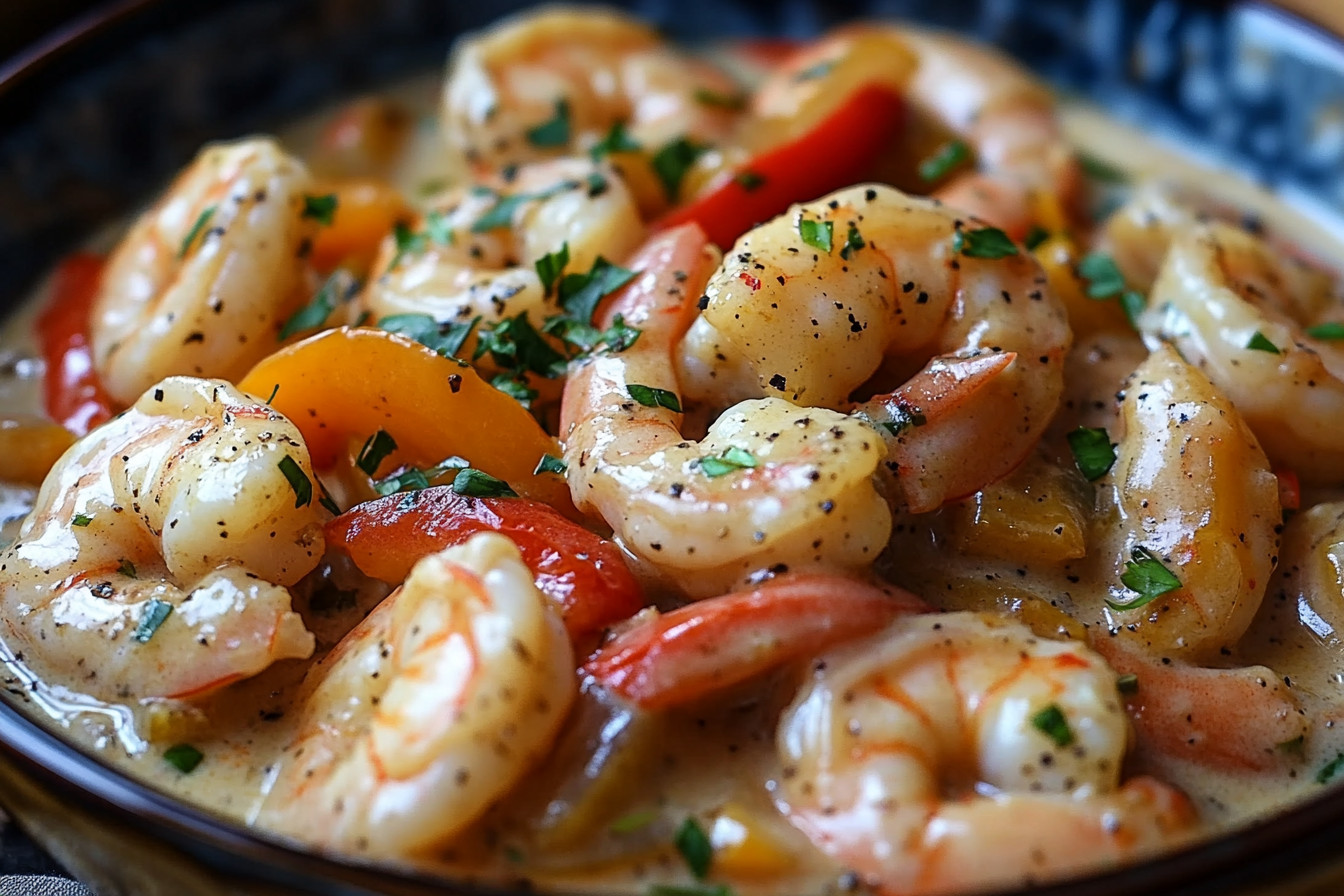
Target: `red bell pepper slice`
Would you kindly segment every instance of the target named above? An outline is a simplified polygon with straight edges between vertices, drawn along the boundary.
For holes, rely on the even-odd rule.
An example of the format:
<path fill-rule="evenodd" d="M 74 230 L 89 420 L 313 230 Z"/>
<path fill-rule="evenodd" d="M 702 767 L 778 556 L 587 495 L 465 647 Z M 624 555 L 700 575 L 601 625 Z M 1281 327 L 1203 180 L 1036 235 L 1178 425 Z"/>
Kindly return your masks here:
<path fill-rule="evenodd" d="M 83 435 L 112 416 L 114 403 L 104 390 L 93 364 L 89 333 L 92 306 L 97 295 L 105 260 L 92 253 L 79 252 L 69 256 L 57 267 L 50 300 L 37 319 L 36 328 L 42 354 L 46 364 L 44 383 L 44 403 L 49 416 L 77 435 Z"/>
<path fill-rule="evenodd" d="M 524 562 L 536 577 L 537 587 L 559 605 L 567 630 L 575 641 L 638 612 L 644 604 L 641 587 L 626 565 L 617 546 L 569 520 L 546 504 L 521 498 L 469 498 L 457 494 L 449 487 L 433 487 L 409 493 L 392 495 L 361 504 L 326 524 L 326 543 L 348 553 L 363 573 L 390 583 L 402 583 L 417 559 L 452 545 L 460 544 L 478 532 L 500 532 L 518 545 Z"/>
<path fill-rule="evenodd" d="M 665 229 L 692 221 L 699 223 L 712 241 L 725 250 L 740 236 L 757 224 L 785 211 L 794 202 L 806 201 L 861 181 L 896 138 L 903 125 L 905 104 L 902 96 L 888 86 L 871 84 L 856 91 L 808 132 L 757 155 L 737 173 L 703 195 L 671 211 L 658 225 Z"/>

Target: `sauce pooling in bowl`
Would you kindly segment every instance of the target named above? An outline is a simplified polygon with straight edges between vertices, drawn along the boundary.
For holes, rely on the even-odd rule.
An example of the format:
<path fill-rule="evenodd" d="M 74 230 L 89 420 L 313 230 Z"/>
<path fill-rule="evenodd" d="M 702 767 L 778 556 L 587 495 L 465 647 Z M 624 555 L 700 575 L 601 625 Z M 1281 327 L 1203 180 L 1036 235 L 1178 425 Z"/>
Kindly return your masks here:
<path fill-rule="evenodd" d="M 993 50 L 892 24 L 853 25 L 803 45 L 732 45 L 707 56 L 669 45 L 644 24 L 599 10 L 544 9 L 459 42 L 444 78 L 349 104 L 285 135 L 210 146 L 77 278 L 67 264 L 46 302 L 87 309 L 87 322 L 47 354 L 47 404 L 20 380 L 5 384 L 8 414 L 44 412 L 77 433 L 17 415 L 0 430 L 25 469 L 2 495 L 17 507 L 0 573 L 7 658 L 35 710 L 134 775 L 225 816 L 337 854 L 426 867 L 452 878 L 609 890 L 959 892 L 1056 880 L 1136 862 L 1311 796 L 1337 773 L 1335 608 L 1341 468 L 1329 437 L 1340 334 L 1337 275 L 1312 260 L 1328 247 L 1267 198 L 1153 150 L 1088 109 L 1068 107 Z M 1094 149 L 1136 163 L 1128 175 L 1099 166 Z M 57 379 L 82 357 L 93 377 Z"/>

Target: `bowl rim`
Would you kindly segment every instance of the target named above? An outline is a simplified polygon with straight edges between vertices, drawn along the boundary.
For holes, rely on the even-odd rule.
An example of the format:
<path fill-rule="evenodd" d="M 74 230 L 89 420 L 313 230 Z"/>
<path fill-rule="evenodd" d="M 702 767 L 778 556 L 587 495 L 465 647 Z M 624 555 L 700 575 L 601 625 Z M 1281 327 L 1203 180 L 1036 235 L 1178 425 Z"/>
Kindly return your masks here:
<path fill-rule="evenodd" d="M 28 779 L 42 781 L 44 790 L 78 802 L 79 809 L 132 822 L 212 870 L 316 893 L 331 893 L 330 885 L 354 886 L 367 893 L 404 893 L 414 896 L 450 892 L 471 896 L 520 896 L 553 891 L 481 883 L 317 849 L 231 819 L 178 798 L 111 765 L 88 748 L 65 739 L 19 707 L 10 686 L 0 700 L 0 753 Z M 1024 890 L 994 890 L 986 896 L 1132 896 L 1139 893 L 1164 893 L 1173 896 L 1214 896 L 1303 883 L 1332 866 L 1339 868 L 1338 841 L 1344 830 L 1344 801 L 1338 798 L 1342 784 L 1334 784 L 1309 799 L 1149 859 Z M 171 32 L 177 17 L 155 21 L 152 14 L 171 6 L 171 0 L 105 0 L 0 63 L 0 103 L 25 91 L 41 91 L 43 78 L 53 73 L 58 82 L 70 74 L 55 69 L 108 32 L 149 25 L 140 35 Z M 1306 13 L 1287 10 L 1268 0 L 1211 0 L 1200 5 L 1224 11 L 1254 9 L 1269 13 L 1344 52 L 1344 37 Z M 229 4 L 206 1 L 183 21 L 198 20 Z M 245 857 L 251 864 L 224 866 L 223 861 Z M 13 820 L 23 828 L 24 815 L 16 812 Z"/>

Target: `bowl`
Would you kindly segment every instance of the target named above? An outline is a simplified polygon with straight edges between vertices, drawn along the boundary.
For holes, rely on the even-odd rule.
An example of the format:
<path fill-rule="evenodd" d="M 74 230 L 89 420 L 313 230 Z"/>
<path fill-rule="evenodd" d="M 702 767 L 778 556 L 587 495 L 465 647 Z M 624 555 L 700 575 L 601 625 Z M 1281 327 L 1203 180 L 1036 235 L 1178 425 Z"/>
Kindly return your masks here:
<path fill-rule="evenodd" d="M 482 5 L 432 0 L 199 0 L 195 4 L 123 0 L 97 9 L 0 69 L 0 306 L 9 312 L 42 273 L 99 226 L 132 209 L 207 141 L 270 128 L 325 102 L 440 64 L 452 38 L 526 5 L 513 0 Z M 1234 167 L 1317 215 L 1344 220 L 1344 47 L 1327 31 L 1266 4 L 1143 0 L 882 0 L 823 3 L 806 0 L 648 0 L 625 4 L 681 40 L 743 36 L 803 37 L 858 16 L 906 18 L 946 27 L 1001 46 L 1065 90 L 1077 93 L 1172 140 L 1194 142 L 1212 160 Z M 0 802 L 36 841 L 99 894 L 362 894 L 523 893 L 523 887 L 496 890 L 319 856 L 170 798 L 119 773 L 28 718 L 21 709 L 26 685 L 11 673 L 0 696 Z M 1144 864 L 1033 891 L 1054 896 L 1339 892 L 1344 885 L 1344 800 L 1329 790 L 1291 810 Z"/>

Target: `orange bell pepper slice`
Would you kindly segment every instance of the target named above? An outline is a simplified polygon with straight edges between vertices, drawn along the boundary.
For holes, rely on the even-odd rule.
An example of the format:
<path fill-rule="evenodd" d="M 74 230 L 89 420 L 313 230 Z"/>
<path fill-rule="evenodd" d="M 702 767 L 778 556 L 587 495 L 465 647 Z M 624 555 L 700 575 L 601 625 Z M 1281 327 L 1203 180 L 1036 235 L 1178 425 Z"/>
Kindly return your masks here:
<path fill-rule="evenodd" d="M 472 368 L 405 337 L 377 329 L 343 327 L 323 332 L 284 348 L 259 362 L 238 384 L 241 389 L 263 399 L 275 392 L 269 404 L 296 424 L 304 437 L 316 468 L 329 468 L 354 439 L 364 440 L 381 429 L 391 435 L 399 447 L 383 465 L 386 470 L 398 463 L 429 467 L 453 455 L 464 457 L 476 468 L 505 481 L 522 496 L 548 504 L 568 516 L 577 517 L 564 476 L 535 472 L 543 454 L 560 455 L 559 445 L 518 402 L 483 381 Z"/>
<path fill-rule="evenodd" d="M 44 379 L 44 403 L 48 415 L 80 437 L 113 416 L 114 401 L 105 392 L 93 364 L 89 333 L 91 309 L 98 292 L 105 261 L 100 255 L 82 252 L 70 255 L 57 267 L 50 299 L 37 320 L 36 329 L 42 353 L 46 363 Z"/>
<path fill-rule="evenodd" d="M 362 274 L 371 268 L 382 242 L 398 222 L 409 223 L 416 215 L 398 190 L 387 184 L 368 177 L 329 183 L 318 190 L 336 196 L 336 206 L 330 224 L 319 229 L 313 242 L 311 260 L 314 267 L 321 273 L 329 273 L 342 263 Z"/>

